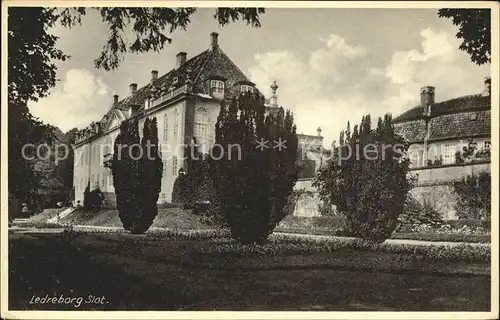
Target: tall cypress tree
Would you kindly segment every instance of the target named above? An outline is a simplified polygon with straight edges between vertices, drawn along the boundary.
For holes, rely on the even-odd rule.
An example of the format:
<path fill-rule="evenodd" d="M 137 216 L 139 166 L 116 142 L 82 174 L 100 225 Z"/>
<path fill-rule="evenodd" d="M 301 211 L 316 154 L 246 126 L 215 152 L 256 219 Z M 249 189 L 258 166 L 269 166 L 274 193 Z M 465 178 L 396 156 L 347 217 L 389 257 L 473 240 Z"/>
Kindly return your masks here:
<path fill-rule="evenodd" d="M 371 119 L 369 115 L 363 117 L 359 126 L 355 124 L 352 134 L 349 134 L 349 122 L 344 143 L 334 158 L 321 170 L 314 184 L 319 188 L 320 195 L 324 200 L 337 206 L 338 210 L 346 216 L 348 231 L 354 236 L 379 242 L 389 238 L 397 226 L 399 216 L 403 211 L 403 206 L 414 181 L 412 177 L 408 176 L 409 168 L 409 160 L 404 155 L 408 148 L 408 144 L 398 135 L 394 131 L 390 114 L 386 114 L 383 119 L 379 119 L 375 131 L 371 127 Z"/>
<path fill-rule="evenodd" d="M 140 161 L 140 188 L 136 197 L 139 199 L 140 209 L 139 214 L 136 219 L 132 233 L 143 233 L 149 229 L 158 213 L 157 203 L 161 189 L 161 183 L 163 168 L 163 163 L 159 153 L 158 140 L 158 130 L 156 117 L 151 118 L 147 117 L 145 121 L 143 131 L 143 136 L 141 141 L 142 153 L 142 157 Z"/>
<path fill-rule="evenodd" d="M 218 205 L 231 230 L 233 238 L 244 243 L 259 243 L 265 241 L 275 227 L 285 216 L 284 207 L 297 179 L 297 170 L 295 163 L 298 145 L 298 141 L 292 114 L 280 108 L 278 112 L 266 116 L 264 101 L 259 95 L 243 94 L 232 100 L 228 107 L 222 104 L 216 127 L 216 146 L 222 146 L 223 150 L 218 147 L 212 150 L 213 158 L 218 160 L 211 160 L 212 174 Z"/>
<path fill-rule="evenodd" d="M 147 118 L 144 125 L 142 142 L 139 137 L 138 122 L 135 118 L 121 123 L 120 132 L 115 141 L 112 170 L 118 212 L 124 228 L 134 233 L 143 233 L 148 230 L 157 214 L 157 200 L 161 188 L 162 162 L 158 150 L 158 143 L 156 118 L 151 119 Z"/>

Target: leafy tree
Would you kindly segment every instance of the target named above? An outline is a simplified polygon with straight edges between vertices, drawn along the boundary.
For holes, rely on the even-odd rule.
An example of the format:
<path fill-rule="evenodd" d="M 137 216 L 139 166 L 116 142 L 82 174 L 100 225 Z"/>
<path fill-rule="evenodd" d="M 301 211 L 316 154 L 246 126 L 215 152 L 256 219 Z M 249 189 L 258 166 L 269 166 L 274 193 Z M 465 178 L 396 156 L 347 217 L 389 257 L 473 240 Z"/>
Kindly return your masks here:
<path fill-rule="evenodd" d="M 458 196 L 458 200 L 455 206 L 457 216 L 461 219 L 491 219 L 491 173 L 483 171 L 478 174 L 473 174 L 465 176 L 453 182 L 453 190 Z"/>
<path fill-rule="evenodd" d="M 371 115 L 363 116 L 360 126 L 355 125 L 351 134 L 349 125 L 339 140 L 345 142 L 335 150 L 333 158 L 321 169 L 314 183 L 319 189 L 320 195 L 324 202 L 336 206 L 340 213 L 346 216 L 348 232 L 354 236 L 378 242 L 383 241 L 389 237 L 398 225 L 398 217 L 403 211 L 405 201 L 414 181 L 409 175 L 409 159 L 403 157 L 409 145 L 398 135 L 394 131 L 390 114 L 386 114 L 383 119 L 379 118 L 376 130 L 371 129 Z"/>
<path fill-rule="evenodd" d="M 158 150 L 158 132 L 156 118 L 147 118 L 144 124 L 142 141 L 140 140 L 138 128 L 138 121 L 134 119 L 122 122 L 119 134 L 115 140 L 112 170 L 118 212 L 124 228 L 134 233 L 145 233 L 152 224 L 158 212 L 157 203 L 161 187 L 162 170 L 163 166 Z"/>
<path fill-rule="evenodd" d="M 51 143 L 53 139 L 53 126 L 46 125 L 30 114 L 28 108 L 24 105 L 18 105 L 9 103 L 8 108 L 8 159 L 9 193 L 24 202 L 33 203 L 35 195 L 39 182 L 33 170 L 37 162 L 36 151 L 39 145 L 45 143 Z"/>
<path fill-rule="evenodd" d="M 69 189 L 65 188 L 63 182 L 59 179 L 55 173 L 55 167 L 50 158 L 43 160 L 38 160 L 33 167 L 33 172 L 38 183 L 33 192 L 38 195 L 40 199 L 44 199 L 41 205 L 45 208 L 55 206 L 56 203 L 60 201 L 65 201 L 69 196 Z"/>
<path fill-rule="evenodd" d="M 211 152 L 212 156 L 210 163 L 211 172 L 218 206 L 222 215 L 231 229 L 232 237 L 243 243 L 260 243 L 265 241 L 274 228 L 285 216 L 284 208 L 297 180 L 297 170 L 295 166 L 298 144 L 297 136 L 292 114 L 280 108 L 278 112 L 265 116 L 264 99 L 258 95 L 244 94 L 231 101 L 228 107 L 223 101 L 216 126 L 216 145 Z M 280 140 L 283 144 L 280 148 L 273 144 L 274 140 L 277 144 Z M 263 144 L 266 140 L 267 148 Z"/>
<path fill-rule="evenodd" d="M 75 142 L 75 136 L 77 129 L 73 128 L 64 134 L 59 141 L 60 145 L 58 148 L 60 150 L 54 150 L 59 153 L 59 163 L 57 163 L 56 172 L 58 178 L 62 181 L 64 185 L 67 189 L 71 189 L 73 186 L 74 164 L 74 151 L 73 146 Z M 67 147 L 66 151 L 63 147 Z M 63 154 L 67 151 L 67 154 Z"/>
<path fill-rule="evenodd" d="M 439 17 L 442 17 L 452 19 L 453 24 L 459 27 L 459 31 L 456 35 L 457 38 L 463 40 L 459 48 L 459 49 L 468 53 L 472 62 L 478 65 L 480 65 L 491 62 L 491 9 L 440 9 L 438 12 Z"/>

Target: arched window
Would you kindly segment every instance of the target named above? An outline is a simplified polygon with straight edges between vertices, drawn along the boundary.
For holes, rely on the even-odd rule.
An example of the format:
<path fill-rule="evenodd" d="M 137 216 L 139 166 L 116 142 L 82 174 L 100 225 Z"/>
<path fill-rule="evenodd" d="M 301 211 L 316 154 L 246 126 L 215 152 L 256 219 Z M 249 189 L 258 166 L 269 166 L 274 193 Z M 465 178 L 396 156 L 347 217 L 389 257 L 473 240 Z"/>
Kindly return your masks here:
<path fill-rule="evenodd" d="M 168 117 L 166 112 L 165 111 L 163 125 L 164 125 L 163 130 L 163 140 L 166 141 L 168 140 Z"/>
<path fill-rule="evenodd" d="M 177 109 L 175 109 L 174 114 L 174 132 L 173 134 L 175 140 L 178 136 L 179 126 L 179 113 Z"/>
<path fill-rule="evenodd" d="M 197 142 L 202 143 L 206 142 L 205 141 L 208 137 L 208 115 L 207 110 L 201 107 L 200 107 L 196 109 L 195 114 L 194 135 L 197 139 Z"/>

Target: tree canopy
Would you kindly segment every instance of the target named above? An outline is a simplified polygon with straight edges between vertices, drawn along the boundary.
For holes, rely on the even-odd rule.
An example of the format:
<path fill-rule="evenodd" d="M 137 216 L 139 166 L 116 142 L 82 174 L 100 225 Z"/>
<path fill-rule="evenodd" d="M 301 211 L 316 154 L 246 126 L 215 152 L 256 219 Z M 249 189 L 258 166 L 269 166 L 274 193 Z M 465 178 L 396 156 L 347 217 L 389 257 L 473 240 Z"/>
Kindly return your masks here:
<path fill-rule="evenodd" d="M 442 17 L 452 19 L 453 24 L 458 26 L 459 30 L 456 35 L 457 38 L 463 40 L 459 48 L 459 49 L 468 53 L 472 62 L 478 65 L 480 65 L 491 62 L 491 9 L 440 9 L 438 13 L 439 17 Z"/>

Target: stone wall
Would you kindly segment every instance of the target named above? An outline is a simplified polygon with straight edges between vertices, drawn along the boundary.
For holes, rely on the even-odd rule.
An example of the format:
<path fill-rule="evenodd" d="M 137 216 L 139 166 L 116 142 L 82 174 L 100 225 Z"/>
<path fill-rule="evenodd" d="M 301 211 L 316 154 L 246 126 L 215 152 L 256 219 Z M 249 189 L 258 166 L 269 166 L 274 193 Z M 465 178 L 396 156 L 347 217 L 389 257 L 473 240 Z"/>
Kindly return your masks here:
<path fill-rule="evenodd" d="M 320 216 L 319 209 L 320 201 L 317 189 L 312 186 L 312 178 L 308 179 L 302 179 L 298 180 L 294 187 L 294 191 L 306 191 L 299 195 L 295 206 L 293 215 L 298 216 L 307 217 Z"/>
<path fill-rule="evenodd" d="M 442 215 L 443 219 L 457 219 L 456 212 L 454 208 L 458 196 L 453 192 L 452 183 L 455 180 L 460 178 L 465 175 L 476 174 L 482 171 L 490 171 L 490 163 L 470 163 L 459 165 L 453 165 L 434 168 L 425 168 L 411 171 L 418 175 L 418 179 L 417 186 L 410 191 L 411 195 L 422 204 L 426 203 L 431 205 Z"/>
<path fill-rule="evenodd" d="M 482 171 L 490 171 L 491 164 L 487 161 L 482 163 L 468 163 L 460 165 L 451 165 L 432 168 L 421 168 L 412 170 L 413 173 L 418 175 L 418 181 L 416 186 L 409 192 L 422 204 L 427 203 L 431 205 L 440 213 L 444 219 L 457 219 L 454 207 L 457 200 L 457 195 L 453 192 L 452 185 L 453 181 L 466 175 L 476 174 Z M 312 186 L 312 178 L 298 180 L 294 188 L 295 191 L 302 190 L 306 192 L 298 196 L 294 211 L 294 216 L 302 216 L 306 217 L 319 216 L 319 207 L 321 203 L 317 189 Z"/>

